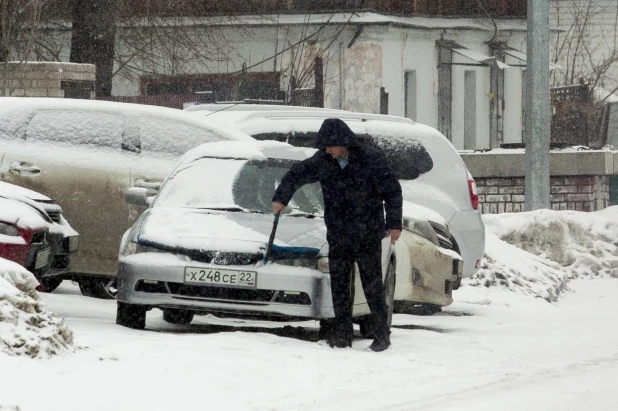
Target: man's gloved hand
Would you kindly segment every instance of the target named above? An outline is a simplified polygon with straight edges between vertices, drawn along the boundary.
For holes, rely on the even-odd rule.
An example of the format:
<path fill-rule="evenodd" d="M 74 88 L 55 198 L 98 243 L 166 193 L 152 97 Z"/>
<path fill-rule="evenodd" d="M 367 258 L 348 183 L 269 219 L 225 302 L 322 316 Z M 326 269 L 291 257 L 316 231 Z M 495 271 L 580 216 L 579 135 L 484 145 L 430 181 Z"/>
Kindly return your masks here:
<path fill-rule="evenodd" d="M 385 238 L 390 236 L 391 238 L 391 244 L 395 244 L 401 235 L 401 230 L 391 229 L 389 230 L 387 230 L 386 233 Z"/>
<path fill-rule="evenodd" d="M 286 207 L 285 205 L 279 202 L 275 201 L 273 203 L 273 214 L 275 215 L 279 214 L 280 215 L 282 214 Z"/>

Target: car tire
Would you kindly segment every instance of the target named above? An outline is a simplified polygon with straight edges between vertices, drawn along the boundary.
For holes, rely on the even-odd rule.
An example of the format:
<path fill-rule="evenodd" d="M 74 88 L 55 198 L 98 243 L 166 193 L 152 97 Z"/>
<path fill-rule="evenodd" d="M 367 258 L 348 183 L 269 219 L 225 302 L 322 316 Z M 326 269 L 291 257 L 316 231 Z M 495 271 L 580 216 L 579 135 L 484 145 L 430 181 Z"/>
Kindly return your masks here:
<path fill-rule="evenodd" d="M 37 277 L 38 282 L 39 280 L 40 285 L 35 288 L 39 292 L 51 293 L 52 292 L 59 287 L 63 280 L 62 278 L 52 277 Z"/>
<path fill-rule="evenodd" d="M 143 330 L 145 328 L 147 307 L 138 305 L 120 302 L 117 302 L 117 307 L 116 324 L 133 329 Z"/>
<path fill-rule="evenodd" d="M 435 304 L 419 303 L 413 303 L 409 302 L 397 301 L 396 303 L 395 312 L 405 314 L 423 316 L 428 316 L 433 315 L 441 311 L 441 306 Z"/>
<path fill-rule="evenodd" d="M 394 310 L 395 294 L 396 279 L 395 262 L 391 260 L 389 264 L 384 282 L 385 300 L 387 308 L 387 323 L 390 330 Z M 366 316 L 359 320 L 359 325 L 360 333 L 363 338 L 368 338 L 370 339 L 375 338 L 375 330 L 373 318 L 372 316 Z"/>
<path fill-rule="evenodd" d="M 163 313 L 163 319 L 167 322 L 173 324 L 179 324 L 186 325 L 191 323 L 194 317 L 194 313 L 190 311 L 186 310 L 172 309 L 162 309 Z"/>
<path fill-rule="evenodd" d="M 101 299 L 115 299 L 115 293 L 111 291 L 110 285 L 115 281 L 115 279 L 103 278 L 80 278 L 78 282 L 80 290 L 83 296 Z"/>

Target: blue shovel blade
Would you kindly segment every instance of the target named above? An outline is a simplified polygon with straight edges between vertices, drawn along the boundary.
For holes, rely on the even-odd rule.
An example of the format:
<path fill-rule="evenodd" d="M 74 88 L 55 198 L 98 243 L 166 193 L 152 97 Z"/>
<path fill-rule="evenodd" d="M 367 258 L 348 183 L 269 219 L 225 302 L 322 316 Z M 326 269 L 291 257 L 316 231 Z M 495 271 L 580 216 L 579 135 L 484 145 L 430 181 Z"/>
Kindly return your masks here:
<path fill-rule="evenodd" d="M 307 258 L 311 258 L 316 257 L 319 253 L 321 249 L 309 247 L 278 246 L 273 243 L 271 252 L 270 259 L 274 260 L 281 259 L 290 259 Z"/>

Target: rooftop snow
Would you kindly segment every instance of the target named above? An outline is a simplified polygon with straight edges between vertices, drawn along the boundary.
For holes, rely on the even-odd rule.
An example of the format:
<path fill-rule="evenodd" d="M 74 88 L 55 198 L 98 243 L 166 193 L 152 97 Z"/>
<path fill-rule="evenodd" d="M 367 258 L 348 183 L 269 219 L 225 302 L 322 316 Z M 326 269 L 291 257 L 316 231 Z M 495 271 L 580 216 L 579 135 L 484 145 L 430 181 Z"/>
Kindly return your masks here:
<path fill-rule="evenodd" d="M 224 20 L 219 17 L 173 18 L 162 19 L 162 24 L 170 26 L 211 26 L 216 25 L 220 26 L 233 25 L 260 26 L 285 25 L 303 25 L 311 24 L 315 25 L 330 24 L 361 24 L 388 25 L 424 29 L 461 29 L 494 32 L 494 25 L 490 19 L 426 17 L 406 17 L 385 15 L 372 12 L 363 12 L 359 13 L 293 14 L 242 16 L 236 16 L 232 19 Z M 499 31 L 527 31 L 527 23 L 525 19 L 495 20 Z M 146 26 L 152 23 L 145 19 L 140 22 L 134 22 L 124 25 L 125 27 Z"/>

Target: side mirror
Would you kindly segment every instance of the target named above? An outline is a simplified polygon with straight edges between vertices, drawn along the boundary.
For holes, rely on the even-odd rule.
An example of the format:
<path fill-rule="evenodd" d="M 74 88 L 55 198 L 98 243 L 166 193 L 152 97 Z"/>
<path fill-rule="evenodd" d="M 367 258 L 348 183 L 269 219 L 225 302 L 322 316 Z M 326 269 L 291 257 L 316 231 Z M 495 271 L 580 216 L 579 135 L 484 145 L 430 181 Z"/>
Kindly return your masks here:
<path fill-rule="evenodd" d="M 148 207 L 150 203 L 149 194 L 147 188 L 137 187 L 133 187 L 126 190 L 125 195 L 125 202 L 128 204 L 137 206 L 142 207 Z"/>

